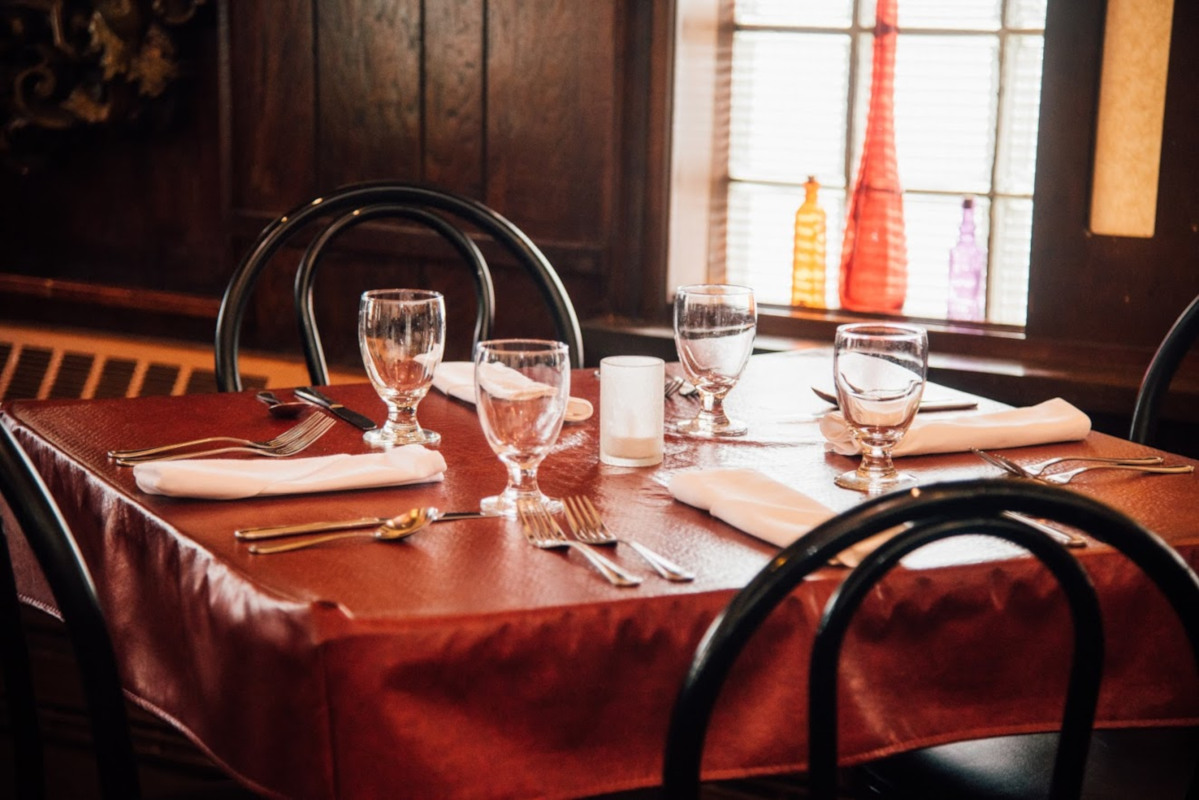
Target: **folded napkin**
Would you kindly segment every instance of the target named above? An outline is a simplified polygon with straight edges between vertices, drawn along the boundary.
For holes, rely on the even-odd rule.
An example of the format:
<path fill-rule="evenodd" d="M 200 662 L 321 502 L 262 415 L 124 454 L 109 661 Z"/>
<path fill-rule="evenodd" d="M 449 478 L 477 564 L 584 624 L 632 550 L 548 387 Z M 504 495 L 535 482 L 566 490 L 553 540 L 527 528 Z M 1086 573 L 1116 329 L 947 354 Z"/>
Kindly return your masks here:
<path fill-rule="evenodd" d="M 443 362 L 437 366 L 434 372 L 433 387 L 447 395 L 471 404 L 475 403 L 474 366 L 473 362 Z M 541 385 L 515 370 L 497 371 L 500 381 L 516 396 L 523 392 L 534 390 Z M 584 421 L 593 415 L 593 405 L 583 398 L 570 397 L 567 403 L 565 421 L 575 422 Z"/>
<path fill-rule="evenodd" d="M 407 445 L 380 452 L 352 455 L 348 454 L 280 460 L 203 459 L 150 462 L 136 465 L 132 471 L 140 489 L 148 493 L 172 496 L 211 499 L 239 499 L 257 496 L 383 487 L 443 480 L 446 464 L 442 454 L 419 445 Z"/>
<path fill-rule="evenodd" d="M 1061 398 L 1054 398 L 1037 405 L 995 412 L 967 414 L 949 417 L 917 415 L 908 431 L 892 452 L 893 456 L 962 452 L 972 449 L 1000 449 L 1083 439 L 1090 432 L 1090 420 L 1086 414 Z M 827 441 L 826 448 L 843 455 L 856 455 L 859 451 L 841 412 L 837 411 L 824 415 L 819 426 Z"/>
<path fill-rule="evenodd" d="M 834 516 L 835 512 L 817 501 L 753 469 L 706 469 L 678 473 L 670 480 L 669 491 L 677 500 L 708 511 L 714 516 L 743 531 L 780 547 L 788 546 L 817 525 Z"/>

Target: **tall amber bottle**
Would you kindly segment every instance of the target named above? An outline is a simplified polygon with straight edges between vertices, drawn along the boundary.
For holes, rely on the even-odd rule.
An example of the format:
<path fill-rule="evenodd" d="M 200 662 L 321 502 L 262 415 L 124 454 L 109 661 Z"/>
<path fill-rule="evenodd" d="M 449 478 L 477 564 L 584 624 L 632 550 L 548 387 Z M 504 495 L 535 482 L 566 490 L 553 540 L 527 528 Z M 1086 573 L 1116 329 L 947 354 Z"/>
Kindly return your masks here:
<path fill-rule="evenodd" d="M 825 307 L 826 246 L 826 213 L 819 205 L 817 195 L 820 186 L 814 176 L 809 176 L 805 185 L 805 199 L 795 214 L 791 305 L 820 309 Z"/>

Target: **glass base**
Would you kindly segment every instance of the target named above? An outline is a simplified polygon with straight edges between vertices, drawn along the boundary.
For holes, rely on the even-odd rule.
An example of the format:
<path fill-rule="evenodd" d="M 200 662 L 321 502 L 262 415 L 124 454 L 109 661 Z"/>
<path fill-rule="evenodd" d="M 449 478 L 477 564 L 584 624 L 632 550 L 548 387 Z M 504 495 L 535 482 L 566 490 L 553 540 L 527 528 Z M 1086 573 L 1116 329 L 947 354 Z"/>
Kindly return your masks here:
<path fill-rule="evenodd" d="M 917 485 L 916 477 L 909 473 L 895 471 L 888 475 L 882 476 L 875 474 L 864 474 L 859 470 L 853 470 L 837 476 L 834 481 L 837 486 L 856 491 L 865 492 L 869 494 L 880 494 Z"/>
<path fill-rule="evenodd" d="M 730 419 L 723 423 L 714 423 L 700 416 L 690 419 L 676 422 L 672 427 L 675 432 L 681 435 L 704 438 L 736 437 L 746 435 L 748 428 L 744 423 Z"/>
<path fill-rule="evenodd" d="M 518 516 L 518 503 L 530 501 L 540 503 L 552 514 L 561 513 L 563 509 L 562 500 L 551 498 L 539 491 L 531 493 L 523 492 L 518 492 L 512 489 L 507 489 L 501 494 L 485 498 L 480 501 L 480 510 L 485 514 L 491 516 L 501 516 L 514 519 Z"/>
<path fill-rule="evenodd" d="M 384 427 L 365 432 L 362 439 L 374 447 L 389 448 L 412 444 L 418 444 L 433 447 L 440 446 L 441 437 L 439 433 L 425 429 L 403 430 L 390 429 L 385 425 Z"/>

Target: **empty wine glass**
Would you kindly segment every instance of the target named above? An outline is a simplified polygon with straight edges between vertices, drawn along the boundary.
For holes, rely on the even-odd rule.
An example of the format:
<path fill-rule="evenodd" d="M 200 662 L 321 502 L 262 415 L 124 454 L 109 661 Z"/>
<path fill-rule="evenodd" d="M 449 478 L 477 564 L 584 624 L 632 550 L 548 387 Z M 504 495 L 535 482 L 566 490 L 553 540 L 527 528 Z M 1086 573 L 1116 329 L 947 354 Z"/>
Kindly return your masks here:
<path fill-rule="evenodd" d="M 674 302 L 674 328 L 677 351 L 688 378 L 700 393 L 701 407 L 696 417 L 676 423 L 675 429 L 678 433 L 702 437 L 745 435 L 747 428 L 743 423 L 729 419 L 723 408 L 724 398 L 736 384 L 750 356 L 756 330 L 756 305 L 752 289 L 742 286 L 705 284 L 679 287 Z"/>
<path fill-rule="evenodd" d="M 475 380 L 476 406 L 482 429 L 491 448 L 508 470 L 507 486 L 501 494 L 483 499 L 479 505 L 484 513 L 513 517 L 517 515 L 518 502 L 533 500 L 554 512 L 561 511 L 561 502 L 546 497 L 538 487 L 536 470 L 557 439 L 562 427 L 570 391 L 570 366 L 568 345 L 557 341 L 511 339 L 486 341 L 478 344 L 475 355 Z"/>
<path fill-rule="evenodd" d="M 891 451 L 906 433 L 917 411 L 926 381 L 928 344 L 925 330 L 916 326 L 870 323 L 841 325 L 837 330 L 834 348 L 834 379 L 840 408 L 862 454 L 859 468 L 836 477 L 835 483 L 841 487 L 875 494 L 912 485 L 917 481 L 910 474 L 898 472 L 893 465 Z"/>
<path fill-rule="evenodd" d="M 445 335 L 445 310 L 443 297 L 439 292 L 405 289 L 383 289 L 364 292 L 360 301 L 358 335 L 361 354 L 370 380 L 389 410 L 385 426 L 365 433 L 363 438 L 372 445 L 386 447 L 415 443 L 436 446 L 440 441 L 440 434 L 422 428 L 417 420 L 417 406 L 429 391 L 435 369 L 442 359 Z"/>

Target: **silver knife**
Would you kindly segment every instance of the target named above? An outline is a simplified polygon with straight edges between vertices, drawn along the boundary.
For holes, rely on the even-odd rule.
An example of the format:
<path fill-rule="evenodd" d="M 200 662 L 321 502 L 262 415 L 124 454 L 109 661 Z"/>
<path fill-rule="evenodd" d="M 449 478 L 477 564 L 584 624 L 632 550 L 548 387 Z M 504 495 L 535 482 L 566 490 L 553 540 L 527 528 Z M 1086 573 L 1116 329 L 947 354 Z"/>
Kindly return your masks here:
<path fill-rule="evenodd" d="M 965 399 L 960 400 L 952 399 L 942 400 L 921 400 L 918 411 L 925 412 L 975 409 L 978 405 L 977 401 Z M 838 396 L 813 385 L 812 390 L 819 398 L 832 405 L 838 406 Z"/>
<path fill-rule="evenodd" d="M 362 414 L 352 410 L 324 395 L 312 387 L 300 387 L 293 390 L 294 395 L 306 401 L 328 410 L 343 420 L 365 431 L 375 430 L 378 426 L 371 419 Z"/>
<path fill-rule="evenodd" d="M 366 517 L 357 519 L 256 527 L 234 530 L 235 539 L 244 540 L 260 540 L 327 531 L 343 530 L 380 526 L 390 518 L 374 517 Z M 440 512 L 430 520 L 436 522 L 492 516 L 479 511 Z"/>

